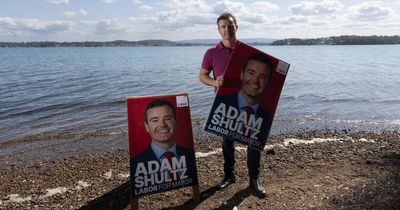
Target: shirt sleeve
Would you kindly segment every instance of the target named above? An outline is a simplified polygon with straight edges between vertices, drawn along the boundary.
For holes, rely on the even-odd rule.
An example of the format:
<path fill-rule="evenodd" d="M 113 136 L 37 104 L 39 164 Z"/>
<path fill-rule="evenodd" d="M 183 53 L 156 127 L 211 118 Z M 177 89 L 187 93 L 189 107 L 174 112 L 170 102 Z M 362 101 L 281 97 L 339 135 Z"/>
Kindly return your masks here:
<path fill-rule="evenodd" d="M 212 69 L 211 53 L 210 50 L 209 51 L 208 49 L 204 55 L 201 67 L 204 69 L 208 70 L 209 71 L 213 70 Z"/>

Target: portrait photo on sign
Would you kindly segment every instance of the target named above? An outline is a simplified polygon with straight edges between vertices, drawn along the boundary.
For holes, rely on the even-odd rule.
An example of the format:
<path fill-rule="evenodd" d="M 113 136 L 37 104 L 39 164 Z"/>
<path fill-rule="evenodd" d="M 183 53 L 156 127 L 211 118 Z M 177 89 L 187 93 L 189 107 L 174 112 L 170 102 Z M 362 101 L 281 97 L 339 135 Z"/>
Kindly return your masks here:
<path fill-rule="evenodd" d="M 127 105 L 128 119 L 129 150 L 130 160 L 131 188 L 131 196 L 135 197 L 163 192 L 188 186 L 198 185 L 197 171 L 194 148 L 188 96 L 186 93 L 180 93 L 168 95 L 131 97 L 127 97 L 126 101 Z"/>
<path fill-rule="evenodd" d="M 238 42 L 235 47 L 228 64 L 224 76 L 224 84 L 218 88 L 212 107 L 205 125 L 205 130 L 210 132 L 246 145 L 259 150 L 263 150 L 267 140 L 276 109 L 289 66 L 289 64 L 244 43 Z"/>

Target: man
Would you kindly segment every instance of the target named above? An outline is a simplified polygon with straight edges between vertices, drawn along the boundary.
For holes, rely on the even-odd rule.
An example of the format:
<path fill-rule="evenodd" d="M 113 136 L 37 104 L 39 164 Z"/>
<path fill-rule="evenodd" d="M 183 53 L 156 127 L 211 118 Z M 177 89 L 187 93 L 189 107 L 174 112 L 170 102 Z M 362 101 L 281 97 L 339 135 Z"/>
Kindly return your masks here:
<path fill-rule="evenodd" d="M 199 77 L 200 81 L 207 85 L 215 87 L 215 91 L 218 87 L 222 86 L 224 81 L 223 76 L 230 57 L 237 41 L 236 34 L 238 27 L 235 16 L 229 13 L 222 13 L 217 20 L 218 31 L 222 39 L 220 43 L 213 47 L 207 50 L 204 56 L 201 69 L 200 68 Z M 234 169 L 235 160 L 234 157 L 234 141 L 230 139 L 224 138 L 222 148 L 223 148 L 224 164 L 224 178 L 216 185 L 220 189 L 225 188 L 236 181 Z M 264 188 L 258 181 L 258 177 L 260 169 L 260 152 L 254 149 L 248 148 L 247 161 L 250 179 L 250 183 L 249 185 L 252 193 L 259 197 L 266 197 L 266 192 Z M 251 95 L 253 94 L 252 86 L 248 84 L 247 88 L 250 95 L 246 96 L 250 99 L 255 98 Z M 211 70 L 213 73 L 213 78 L 210 77 Z M 244 86 L 246 87 L 245 80 L 243 79 Z"/>
<path fill-rule="evenodd" d="M 158 161 L 162 165 L 161 163 L 166 160 L 172 165 L 173 159 L 182 164 L 182 158 L 184 157 L 187 170 L 184 172 L 180 171 L 174 173 L 170 171 L 164 171 L 173 182 L 185 178 L 193 178 L 192 183 L 197 183 L 196 166 L 194 155 L 194 150 L 191 148 L 185 148 L 176 144 L 176 135 L 177 121 L 174 107 L 168 100 L 162 99 L 155 99 L 148 104 L 144 112 L 145 119 L 144 120 L 144 125 L 151 138 L 151 144 L 141 153 L 131 159 L 131 169 L 134 172 L 130 174 L 135 174 L 135 170 L 137 170 L 139 164 L 151 161 Z"/>
<path fill-rule="evenodd" d="M 205 84 L 210 86 L 214 86 L 216 91 L 216 88 L 223 85 L 223 76 L 226 67 L 229 61 L 230 56 L 234 49 L 236 42 L 236 32 L 238 27 L 235 16 L 229 13 L 222 13 L 217 20 L 218 31 L 221 36 L 222 40 L 219 44 L 207 50 L 204 56 L 201 69 L 200 68 L 199 76 L 200 80 Z M 210 77 L 211 70 L 213 73 L 213 78 Z"/>

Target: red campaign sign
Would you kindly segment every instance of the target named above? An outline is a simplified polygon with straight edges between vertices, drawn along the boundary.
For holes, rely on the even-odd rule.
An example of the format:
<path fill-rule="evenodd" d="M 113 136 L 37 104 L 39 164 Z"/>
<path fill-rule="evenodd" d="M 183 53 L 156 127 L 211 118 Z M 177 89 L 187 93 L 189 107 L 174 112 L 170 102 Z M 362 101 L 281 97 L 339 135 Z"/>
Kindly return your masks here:
<path fill-rule="evenodd" d="M 198 183 L 191 120 L 190 116 L 189 99 L 187 93 L 179 93 L 175 94 L 150 96 L 127 97 L 126 101 L 128 118 L 129 149 L 131 173 L 131 183 L 132 197 L 146 195 L 199 184 Z"/>
<path fill-rule="evenodd" d="M 205 125 L 205 130 L 259 150 L 263 150 L 267 140 L 269 133 L 286 76 L 288 70 L 291 65 L 277 58 L 263 52 L 251 46 L 241 42 L 237 42 L 234 50 L 231 56 L 224 75 L 224 85 L 218 88 L 212 107 Z"/>

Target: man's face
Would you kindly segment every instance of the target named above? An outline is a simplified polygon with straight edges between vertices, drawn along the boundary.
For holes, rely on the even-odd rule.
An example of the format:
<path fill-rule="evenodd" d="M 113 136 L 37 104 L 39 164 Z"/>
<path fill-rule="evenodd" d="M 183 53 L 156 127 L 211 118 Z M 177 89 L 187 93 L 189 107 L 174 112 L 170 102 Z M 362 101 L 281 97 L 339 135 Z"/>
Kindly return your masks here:
<path fill-rule="evenodd" d="M 236 36 L 237 26 L 236 26 L 232 17 L 227 18 L 229 19 L 222 19 L 218 21 L 218 30 L 220 34 L 222 39 L 227 40 L 231 40 L 235 38 L 236 38 Z"/>
<path fill-rule="evenodd" d="M 241 89 L 244 94 L 250 98 L 257 99 L 259 99 L 265 88 L 268 84 L 270 72 L 269 66 L 266 64 L 262 62 L 255 60 L 249 60 L 246 67 L 243 72 L 242 74 L 241 81 Z"/>
<path fill-rule="evenodd" d="M 175 141 L 176 123 L 173 112 L 169 106 L 161 106 L 157 107 L 154 107 L 147 110 L 147 122 L 145 122 L 145 127 L 147 131 L 150 135 L 153 141 L 161 143 L 167 143 L 165 142 Z"/>

